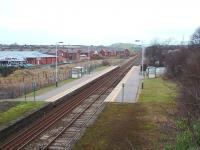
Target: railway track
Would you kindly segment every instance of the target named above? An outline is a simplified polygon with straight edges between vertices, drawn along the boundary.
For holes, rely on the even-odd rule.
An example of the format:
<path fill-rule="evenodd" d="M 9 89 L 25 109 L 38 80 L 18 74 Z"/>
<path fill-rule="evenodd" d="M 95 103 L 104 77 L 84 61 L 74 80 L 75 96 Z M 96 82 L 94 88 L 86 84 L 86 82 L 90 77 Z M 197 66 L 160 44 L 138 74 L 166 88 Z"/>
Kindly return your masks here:
<path fill-rule="evenodd" d="M 84 126 L 89 122 L 96 112 L 102 108 L 104 99 L 110 93 L 107 91 L 111 91 L 124 76 L 129 70 L 133 64 L 133 60 L 131 60 L 122 66 L 115 69 L 108 73 L 92 84 L 87 88 L 82 90 L 81 92 L 72 98 L 61 105 L 56 107 L 52 112 L 48 114 L 42 119 L 31 127 L 23 132 L 0 147 L 1 150 L 8 149 L 66 149 L 70 149 L 70 145 L 74 140 L 80 132 Z"/>

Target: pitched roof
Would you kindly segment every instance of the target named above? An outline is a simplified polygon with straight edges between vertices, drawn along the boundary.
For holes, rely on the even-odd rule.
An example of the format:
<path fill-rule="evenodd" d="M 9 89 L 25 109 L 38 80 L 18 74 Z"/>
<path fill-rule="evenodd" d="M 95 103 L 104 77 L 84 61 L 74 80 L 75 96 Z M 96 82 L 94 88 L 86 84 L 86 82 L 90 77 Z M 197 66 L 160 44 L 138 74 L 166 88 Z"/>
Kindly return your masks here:
<path fill-rule="evenodd" d="M 40 53 L 42 52 L 34 51 L 0 51 L 0 61 L 23 61 L 27 58 L 40 58 L 44 57 L 42 58 L 47 57 L 55 57 L 55 55 L 51 55 Z"/>

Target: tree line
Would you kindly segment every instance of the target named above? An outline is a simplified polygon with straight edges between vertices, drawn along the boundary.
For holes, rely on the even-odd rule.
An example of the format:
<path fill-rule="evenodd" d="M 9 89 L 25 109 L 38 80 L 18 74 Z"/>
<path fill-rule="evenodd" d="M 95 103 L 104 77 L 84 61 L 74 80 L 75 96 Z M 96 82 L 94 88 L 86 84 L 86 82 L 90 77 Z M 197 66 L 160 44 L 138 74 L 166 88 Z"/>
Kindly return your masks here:
<path fill-rule="evenodd" d="M 192 35 L 190 41 L 188 45 L 165 45 L 155 44 L 146 48 L 145 53 L 146 64 L 152 66 L 162 66 L 166 67 L 166 72 L 165 77 L 166 77 L 176 82 L 178 86 L 179 92 L 177 99 L 177 107 L 178 109 L 177 116 L 181 118 L 185 123 L 188 127 L 188 129 L 191 133 L 191 140 L 193 144 L 200 148 L 200 26 Z M 194 123 L 199 121 L 199 128 L 198 132 L 195 132 Z"/>

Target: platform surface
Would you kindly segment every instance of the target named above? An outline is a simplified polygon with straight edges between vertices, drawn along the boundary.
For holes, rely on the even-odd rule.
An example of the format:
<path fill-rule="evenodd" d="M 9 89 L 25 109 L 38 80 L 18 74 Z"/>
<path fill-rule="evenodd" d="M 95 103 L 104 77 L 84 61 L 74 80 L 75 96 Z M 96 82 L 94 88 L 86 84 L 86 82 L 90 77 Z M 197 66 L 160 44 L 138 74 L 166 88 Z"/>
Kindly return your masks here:
<path fill-rule="evenodd" d="M 106 99 L 105 102 L 120 102 L 133 103 L 137 101 L 137 98 L 140 87 L 141 76 L 140 75 L 140 67 L 138 66 L 133 66 L 130 70 L 120 82 L 114 89 L 111 93 Z M 124 85 L 124 90 L 123 87 L 123 83 Z"/>
<path fill-rule="evenodd" d="M 83 86 L 90 82 L 91 82 L 104 74 L 116 68 L 118 66 L 110 66 L 110 67 L 105 69 L 101 71 L 95 72 L 88 75 L 83 76 L 83 77 L 76 80 L 65 85 L 61 87 L 59 87 L 55 90 L 54 90 L 51 92 L 46 93 L 46 94 L 42 96 L 44 97 L 39 96 L 35 98 L 38 99 L 45 99 L 45 101 L 51 102 L 56 100 L 64 96 L 65 95 L 66 95 Z"/>

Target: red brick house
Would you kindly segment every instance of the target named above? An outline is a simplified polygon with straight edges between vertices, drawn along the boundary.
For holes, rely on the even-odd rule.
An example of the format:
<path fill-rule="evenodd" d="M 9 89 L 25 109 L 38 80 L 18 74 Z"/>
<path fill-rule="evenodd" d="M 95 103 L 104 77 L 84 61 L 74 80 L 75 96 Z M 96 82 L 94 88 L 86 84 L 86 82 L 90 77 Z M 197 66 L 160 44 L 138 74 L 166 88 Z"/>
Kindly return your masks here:
<path fill-rule="evenodd" d="M 63 50 L 58 50 L 57 53 L 58 61 L 57 59 L 58 63 L 61 62 L 66 62 L 67 60 L 68 55 L 67 52 L 66 52 Z M 47 55 L 48 54 L 56 56 L 56 50 L 52 49 L 54 50 L 52 50 L 48 51 Z"/>
<path fill-rule="evenodd" d="M 67 59 L 70 61 L 80 61 L 80 52 L 82 52 L 78 49 L 72 49 L 74 50 L 70 49 L 68 49 L 66 50 L 67 54 Z"/>
<path fill-rule="evenodd" d="M 124 50 L 124 54 L 126 57 L 130 56 L 130 51 L 127 49 Z"/>
<path fill-rule="evenodd" d="M 116 55 L 120 57 L 126 57 L 130 56 L 130 51 L 127 49 L 125 49 L 121 51 L 116 51 Z"/>
<path fill-rule="evenodd" d="M 101 49 L 99 53 L 102 57 L 105 57 L 106 55 L 106 51 L 103 49 Z"/>
<path fill-rule="evenodd" d="M 26 58 L 26 62 L 29 64 L 41 65 L 54 64 L 56 61 L 56 57 L 41 57 L 37 58 Z"/>
<path fill-rule="evenodd" d="M 98 53 L 103 57 L 109 57 L 116 56 L 116 52 L 111 50 L 101 49 L 102 50 Z"/>

